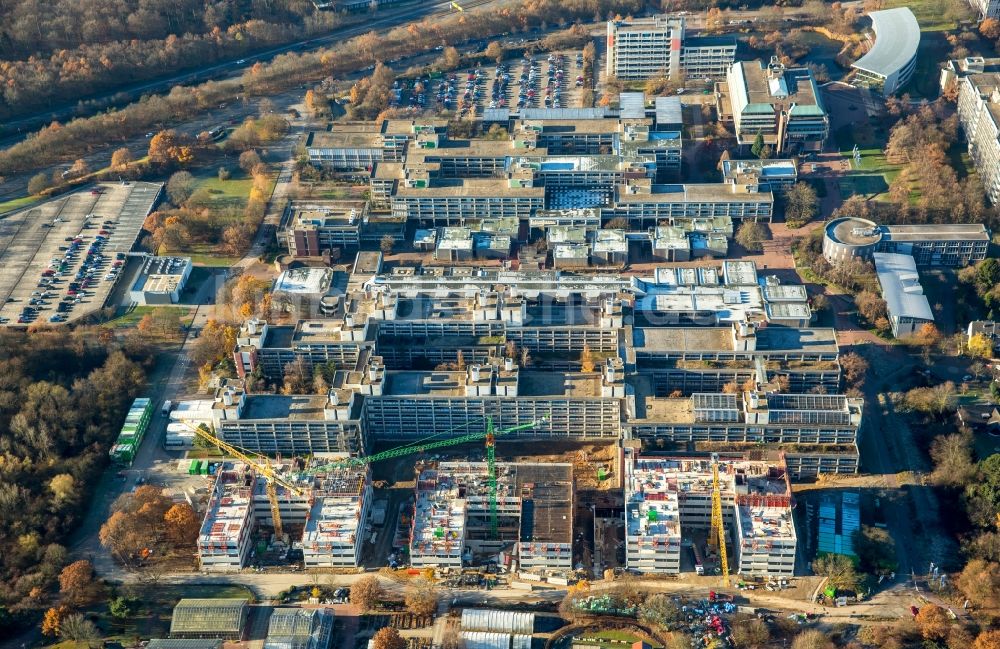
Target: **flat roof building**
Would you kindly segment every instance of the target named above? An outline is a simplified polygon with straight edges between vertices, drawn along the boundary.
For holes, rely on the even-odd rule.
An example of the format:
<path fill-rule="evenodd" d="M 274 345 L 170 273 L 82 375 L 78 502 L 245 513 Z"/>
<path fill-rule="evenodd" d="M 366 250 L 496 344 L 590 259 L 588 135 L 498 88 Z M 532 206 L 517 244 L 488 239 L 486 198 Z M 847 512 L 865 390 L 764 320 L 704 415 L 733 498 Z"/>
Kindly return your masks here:
<path fill-rule="evenodd" d="M 178 303 L 192 269 L 192 259 L 187 257 L 153 257 L 146 257 L 129 293 L 130 300 L 140 305 L 165 305 Z"/>
<path fill-rule="evenodd" d="M 608 53 L 605 71 L 606 78 L 629 81 L 664 76 L 673 80 L 681 79 L 682 75 L 689 78 L 722 77 L 735 58 L 737 43 L 734 37 L 685 37 L 685 20 L 683 16 L 656 15 L 648 18 L 616 19 L 607 22 L 607 47 Z"/>
<path fill-rule="evenodd" d="M 851 66 L 857 72 L 852 83 L 886 95 L 894 94 L 908 83 L 914 73 L 920 40 L 920 26 L 908 6 L 869 12 L 875 40 L 869 51 Z"/>
<path fill-rule="evenodd" d="M 368 204 L 364 201 L 344 200 L 340 201 L 307 201 L 294 203 L 288 207 L 292 216 L 288 225 L 279 235 L 284 241 L 291 255 L 295 257 L 313 257 L 336 248 L 356 248 L 360 246 L 362 224 L 367 220 Z"/>
<path fill-rule="evenodd" d="M 738 144 L 749 148 L 760 134 L 765 145 L 770 146 L 774 154 L 781 154 L 821 150 L 829 133 L 829 119 L 811 71 L 807 68 L 787 68 L 773 56 L 769 64 L 762 61 L 738 61 L 731 66 L 724 83 L 717 84 L 718 108 L 721 119 L 734 121 Z"/>
<path fill-rule="evenodd" d="M 798 178 L 795 160 L 790 159 L 746 160 L 740 160 L 728 159 L 721 162 L 723 179 L 725 183 L 748 187 L 753 191 L 763 191 L 778 192 L 786 189 L 794 185 Z"/>
<path fill-rule="evenodd" d="M 875 253 L 873 257 L 876 271 L 886 305 L 893 335 L 898 339 L 917 333 L 923 324 L 935 322 L 933 312 L 921 285 L 914 258 L 908 254 L 885 253 Z"/>

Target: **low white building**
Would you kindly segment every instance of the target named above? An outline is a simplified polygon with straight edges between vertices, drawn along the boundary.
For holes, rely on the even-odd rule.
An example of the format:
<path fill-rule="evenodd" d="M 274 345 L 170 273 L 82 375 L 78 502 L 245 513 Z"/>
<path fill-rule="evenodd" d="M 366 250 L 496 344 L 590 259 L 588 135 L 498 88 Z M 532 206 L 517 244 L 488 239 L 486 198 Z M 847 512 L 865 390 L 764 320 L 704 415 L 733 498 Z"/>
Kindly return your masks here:
<path fill-rule="evenodd" d="M 893 335 L 898 339 L 917 333 L 924 324 L 934 322 L 933 312 L 921 285 L 914 258 L 910 255 L 891 253 L 874 253 L 873 257 L 877 275 L 885 302 Z"/>
<path fill-rule="evenodd" d="M 129 293 L 130 301 L 140 305 L 165 305 L 178 303 L 182 292 L 192 270 L 192 262 L 190 258 L 182 257 L 147 257 Z"/>

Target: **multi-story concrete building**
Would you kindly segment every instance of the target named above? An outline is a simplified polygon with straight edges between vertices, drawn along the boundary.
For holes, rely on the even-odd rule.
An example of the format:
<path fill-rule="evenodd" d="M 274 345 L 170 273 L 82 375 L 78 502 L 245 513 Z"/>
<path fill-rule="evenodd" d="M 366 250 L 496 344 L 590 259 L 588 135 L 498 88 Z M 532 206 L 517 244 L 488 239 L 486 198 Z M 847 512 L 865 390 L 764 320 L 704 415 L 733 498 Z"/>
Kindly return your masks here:
<path fill-rule="evenodd" d="M 998 60 L 965 59 L 960 66 L 952 71 L 959 89 L 958 106 L 958 118 L 968 144 L 968 150 L 989 198 L 995 205 L 1000 199 L 1000 73 L 996 72 Z M 987 72 L 987 66 L 993 70 Z"/>
<path fill-rule="evenodd" d="M 693 529 L 702 531 L 690 543 L 700 545 L 711 525 L 712 495 L 712 460 L 707 457 L 639 458 L 628 448 L 625 455 L 626 564 L 629 569 L 645 573 L 680 573 L 682 535 L 688 537 Z M 723 523 L 735 570 L 743 575 L 792 576 L 794 568 L 797 539 L 791 508 L 791 492 L 783 460 L 772 462 L 723 456 L 718 459 L 720 496 L 722 503 Z M 695 561 L 710 554 L 695 551 Z"/>
<path fill-rule="evenodd" d="M 362 223 L 367 220 L 368 204 L 364 201 L 317 201 L 315 202 L 296 202 L 288 207 L 291 217 L 288 226 L 279 234 L 292 256 L 300 257 L 319 256 L 324 252 L 339 248 L 356 248 L 360 247 Z"/>
<path fill-rule="evenodd" d="M 853 217 L 844 217 L 829 222 L 825 227 L 823 245 L 824 257 L 832 263 L 841 263 L 853 257 L 870 260 L 875 252 L 911 255 L 918 266 L 962 266 L 984 260 L 988 253 L 991 238 L 990 233 L 983 224 L 950 224 L 878 225 L 869 220 Z"/>
<path fill-rule="evenodd" d="M 222 440 L 243 448 L 250 448 L 261 453 L 286 455 L 328 453 L 359 453 L 364 449 L 360 415 L 361 411 L 360 400 L 352 389 L 336 386 L 323 395 L 300 395 L 246 394 L 240 385 L 228 385 L 219 389 L 212 411 L 212 421 L 215 434 Z"/>
<path fill-rule="evenodd" d="M 988 18 L 993 19 L 1000 19 L 1000 0 L 968 0 L 970 6 L 978 12 L 980 22 Z"/>
<path fill-rule="evenodd" d="M 721 161 L 723 181 L 728 184 L 746 187 L 753 191 L 761 191 L 780 192 L 794 185 L 798 178 L 796 163 L 794 159 L 742 160 L 729 159 Z"/>
<path fill-rule="evenodd" d="M 606 219 L 623 218 L 627 220 L 631 229 L 639 230 L 654 227 L 664 220 L 679 221 L 685 219 L 728 217 L 736 221 L 750 220 L 770 222 L 774 209 L 774 197 L 770 191 L 753 190 L 746 185 L 724 184 L 654 184 L 641 181 L 634 181 L 617 188 L 613 206 L 603 211 Z"/>
<path fill-rule="evenodd" d="M 872 22 L 872 30 L 875 40 L 869 51 L 851 66 L 857 72 L 852 83 L 885 95 L 894 94 L 909 82 L 915 70 L 920 39 L 920 27 L 911 10 L 905 6 L 891 9 L 870 12 L 868 16 Z"/>
<path fill-rule="evenodd" d="M 535 211 L 544 207 L 545 188 L 512 180 L 490 178 L 486 179 L 467 179 L 456 181 L 428 181 L 422 186 L 404 183 L 398 187 L 390 200 L 393 216 L 411 222 L 433 226 L 463 226 L 470 220 L 477 220 L 487 216 L 498 218 L 510 217 L 525 220 Z"/>
<path fill-rule="evenodd" d="M 761 326 L 752 322 L 739 322 L 726 327 L 636 327 L 631 330 L 630 352 L 638 372 L 649 376 L 655 396 L 666 396 L 676 391 L 684 393 L 721 391 L 727 384 L 743 385 L 752 380 L 766 385 L 772 381 L 787 382 L 788 389 L 795 392 L 807 392 L 822 388 L 827 393 L 836 393 L 840 387 L 839 351 L 834 329 L 801 329 L 778 326 Z"/>
<path fill-rule="evenodd" d="M 862 399 L 836 395 L 794 394 L 768 393 L 754 390 L 741 393 L 696 393 L 690 397 L 657 397 L 647 377 L 641 374 L 630 377 L 630 384 L 636 395 L 634 412 L 625 425 L 626 434 L 657 447 L 664 443 L 694 444 L 698 450 L 747 450 L 758 444 L 784 451 L 789 473 L 796 478 L 813 477 L 819 473 L 855 473 L 858 468 L 857 440 L 862 420 Z"/>
<path fill-rule="evenodd" d="M 570 464 L 496 463 L 497 535 L 492 538 L 490 495 L 487 464 L 483 462 L 443 462 L 438 464 L 418 465 L 410 548 L 410 564 L 417 568 L 434 567 L 460 568 L 513 546 L 520 570 L 534 573 L 563 574 L 573 570 L 572 554 L 574 507 L 573 470 Z"/>
<path fill-rule="evenodd" d="M 760 134 L 765 145 L 771 147 L 774 154 L 781 154 L 821 150 L 829 133 L 829 118 L 823 105 L 818 88 L 808 67 L 788 69 L 773 57 L 769 64 L 759 61 L 742 61 L 734 63 L 727 73 L 726 81 L 716 86 L 720 119 L 734 122 L 738 143 L 748 150 Z"/>
<path fill-rule="evenodd" d="M 370 475 L 367 467 L 346 467 L 332 464 L 309 466 L 296 472 L 284 471 L 282 466 L 275 467 L 286 479 L 293 482 L 300 493 L 294 493 L 283 486 L 277 486 L 277 500 L 283 526 L 303 530 L 301 538 L 305 566 L 309 568 L 324 567 L 350 568 L 359 566 L 363 542 L 361 525 L 365 521 L 371 499 Z M 251 467 L 241 462 L 220 464 L 198 540 L 198 552 L 202 570 L 212 572 L 235 572 L 249 565 L 256 526 L 274 526 L 270 500 L 266 492 L 266 479 L 257 475 Z"/>
<path fill-rule="evenodd" d="M 380 123 L 372 122 L 333 123 L 329 131 L 317 131 L 309 134 L 306 144 L 310 162 L 338 171 L 355 171 L 370 170 L 379 162 L 403 162 L 408 144 L 419 136 L 431 134 L 444 129 L 447 123 L 439 120 L 385 120 Z"/>
<path fill-rule="evenodd" d="M 722 77 L 734 60 L 737 46 L 736 39 L 731 37 L 685 37 L 685 19 L 681 16 L 658 15 L 653 17 L 608 21 L 607 26 L 607 59 L 605 71 L 606 78 L 630 81 L 641 80 L 662 76 L 677 81 L 686 78 Z"/>

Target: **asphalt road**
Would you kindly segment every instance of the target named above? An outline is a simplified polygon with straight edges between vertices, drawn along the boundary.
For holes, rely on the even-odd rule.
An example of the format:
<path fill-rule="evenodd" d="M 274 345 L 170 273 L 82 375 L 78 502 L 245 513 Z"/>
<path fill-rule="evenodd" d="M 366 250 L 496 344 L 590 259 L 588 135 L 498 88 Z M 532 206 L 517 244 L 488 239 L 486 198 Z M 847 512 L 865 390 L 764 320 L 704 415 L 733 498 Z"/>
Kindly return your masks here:
<path fill-rule="evenodd" d="M 384 16 L 339 29 L 330 34 L 298 41 L 221 63 L 214 64 L 164 78 L 119 88 L 113 91 L 92 97 L 82 97 L 46 112 L 40 112 L 19 119 L 7 121 L 0 126 L 0 132 L 7 134 L 0 142 L 0 147 L 6 147 L 22 140 L 34 130 L 55 121 L 62 121 L 95 113 L 108 108 L 132 101 L 143 94 L 164 92 L 175 86 L 206 80 L 240 76 L 245 68 L 251 67 L 255 62 L 267 62 L 279 55 L 289 52 L 314 49 L 338 42 L 374 30 L 389 29 L 403 23 L 435 14 L 445 14 L 455 11 L 450 5 L 450 1 L 418 0 L 418 6 L 383 12 Z M 491 4 L 492 0 L 472 0 L 461 4 L 467 8 Z M 79 101 L 94 102 L 94 107 L 81 110 Z"/>

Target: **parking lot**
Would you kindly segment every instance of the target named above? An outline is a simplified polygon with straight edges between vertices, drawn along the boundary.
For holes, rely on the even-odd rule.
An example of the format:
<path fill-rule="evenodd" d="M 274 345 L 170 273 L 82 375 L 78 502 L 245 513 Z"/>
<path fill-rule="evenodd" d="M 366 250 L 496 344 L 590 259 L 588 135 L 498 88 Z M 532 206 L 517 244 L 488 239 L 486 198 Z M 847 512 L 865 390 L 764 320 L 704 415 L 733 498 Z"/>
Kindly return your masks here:
<path fill-rule="evenodd" d="M 514 110 L 529 108 L 579 108 L 584 83 L 582 51 L 575 50 L 544 54 L 536 54 L 506 61 L 494 67 L 481 67 L 452 73 L 442 79 L 429 81 L 430 101 L 440 110 L 454 110 L 457 116 L 472 119 L 488 108 L 507 108 Z"/>
<path fill-rule="evenodd" d="M 117 280 L 127 252 L 133 248 L 144 221 L 159 197 L 163 185 L 155 183 L 105 183 L 55 199 L 14 214 L 0 221 L 0 326 L 26 325 L 36 322 L 54 323 L 74 320 L 100 309 Z"/>

